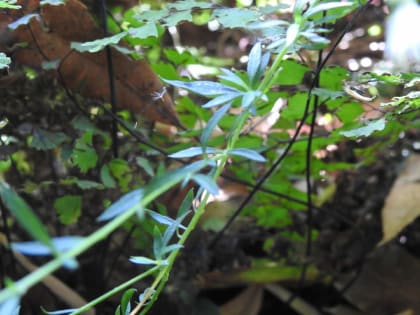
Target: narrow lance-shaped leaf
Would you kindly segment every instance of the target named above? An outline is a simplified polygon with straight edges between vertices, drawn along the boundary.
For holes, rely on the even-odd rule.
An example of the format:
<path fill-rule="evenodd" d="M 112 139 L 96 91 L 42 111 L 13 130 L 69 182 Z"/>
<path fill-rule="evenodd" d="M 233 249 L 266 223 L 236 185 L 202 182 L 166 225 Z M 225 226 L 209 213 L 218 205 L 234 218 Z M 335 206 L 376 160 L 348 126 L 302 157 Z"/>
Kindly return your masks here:
<path fill-rule="evenodd" d="M 257 42 L 252 48 L 249 55 L 249 58 L 247 66 L 247 73 L 249 81 L 251 85 L 254 85 L 256 77 L 256 75 L 260 67 L 262 52 L 261 42 Z"/>
<path fill-rule="evenodd" d="M 259 162 L 265 162 L 265 158 L 262 155 L 255 151 L 250 149 L 242 148 L 237 148 L 239 149 L 234 149 L 229 151 L 228 153 L 231 155 L 241 156 L 242 157 Z"/>
<path fill-rule="evenodd" d="M 228 69 L 222 68 L 221 71 L 225 74 L 223 75 L 219 75 L 218 78 L 221 79 L 225 80 L 234 84 L 238 86 L 244 88 L 242 89 L 246 90 L 248 89 L 248 85 L 237 75 L 230 70 Z"/>
<path fill-rule="evenodd" d="M 143 256 L 133 256 L 129 258 L 129 261 L 135 264 L 148 265 L 156 265 L 157 263 L 157 261 Z"/>
<path fill-rule="evenodd" d="M 12 23 L 9 24 L 8 27 L 13 30 L 14 30 L 20 26 L 29 24 L 30 20 L 33 18 L 35 18 L 39 20 L 40 18 L 39 14 L 27 14 L 18 19 Z"/>
<path fill-rule="evenodd" d="M 190 147 L 192 148 L 185 149 L 169 155 L 169 157 L 174 158 L 187 158 L 197 156 L 204 154 L 203 148 L 201 147 Z M 220 150 L 213 148 L 206 148 L 205 154 L 206 152 L 207 154 L 220 152 L 222 150 Z"/>
<path fill-rule="evenodd" d="M 210 193 L 214 195 L 217 195 L 219 191 L 219 189 L 213 178 L 210 176 L 202 174 L 195 174 L 197 175 L 193 175 L 192 179 L 198 184 L 205 189 Z"/>
<path fill-rule="evenodd" d="M 42 243 L 34 241 L 30 241 L 28 242 L 11 243 L 11 246 L 13 250 L 25 255 L 41 256 L 45 256 L 52 255 L 51 248 Z M 84 238 L 79 236 L 66 236 L 62 237 L 57 237 L 52 239 L 51 241 L 55 248 L 59 253 L 63 253 L 77 246 Z"/>
<path fill-rule="evenodd" d="M 225 105 L 218 109 L 213 115 L 208 122 L 202 133 L 200 140 L 201 143 L 203 147 L 206 147 L 209 139 L 214 129 L 220 120 L 227 112 L 231 106 L 231 104 L 225 104 Z"/>
<path fill-rule="evenodd" d="M 76 50 L 80 52 L 87 52 L 94 53 L 104 49 L 106 46 L 118 44 L 118 43 L 123 37 L 127 35 L 127 33 L 126 32 L 123 32 L 107 37 L 87 42 L 72 42 L 71 44 L 71 48 Z"/>
<path fill-rule="evenodd" d="M 53 246 L 50 239 L 46 228 L 41 221 L 23 199 L 5 182 L 0 182 L 0 196 L 3 201 L 5 205 L 15 217 L 19 223 L 25 230 L 25 231 L 35 239 L 46 245 L 53 250 Z"/>
<path fill-rule="evenodd" d="M 55 311 L 44 311 L 45 314 L 50 315 L 68 315 L 73 313 L 77 311 L 79 309 L 73 308 L 75 309 L 66 309 Z"/>
<path fill-rule="evenodd" d="M 185 89 L 200 95 L 211 97 L 209 96 L 215 96 L 224 94 L 237 92 L 237 90 L 226 86 L 220 83 L 211 81 L 201 81 L 189 82 L 173 80 L 163 80 L 171 85 L 176 87 Z"/>
<path fill-rule="evenodd" d="M 120 214 L 133 208 L 134 207 L 138 208 L 139 211 L 143 208 L 140 202 L 144 194 L 143 189 L 136 189 L 126 194 L 117 201 L 115 202 L 102 213 L 97 219 L 97 221 L 106 221 L 112 219 Z"/>
<path fill-rule="evenodd" d="M 216 97 L 212 99 L 203 105 L 203 108 L 209 108 L 221 105 L 232 102 L 235 99 L 241 96 L 243 94 L 238 92 L 234 92 L 232 93 L 227 93 Z"/>
<path fill-rule="evenodd" d="M 187 228 L 175 220 L 171 218 L 160 214 L 154 211 L 148 210 L 147 209 L 147 213 L 157 222 L 164 225 L 170 226 L 175 224 L 178 227 L 185 230 Z"/>
<path fill-rule="evenodd" d="M 132 297 L 137 290 L 133 288 L 132 288 L 125 291 L 121 299 L 121 304 L 120 302 L 121 310 L 122 312 L 118 314 L 127 315 L 131 312 L 131 305 L 130 301 Z"/>

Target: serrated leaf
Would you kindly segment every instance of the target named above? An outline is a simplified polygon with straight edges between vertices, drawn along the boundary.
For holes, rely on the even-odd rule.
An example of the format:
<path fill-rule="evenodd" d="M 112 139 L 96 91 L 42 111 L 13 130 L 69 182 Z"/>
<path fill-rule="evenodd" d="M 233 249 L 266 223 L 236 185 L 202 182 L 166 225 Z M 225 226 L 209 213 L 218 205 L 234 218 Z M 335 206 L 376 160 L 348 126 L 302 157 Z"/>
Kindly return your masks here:
<path fill-rule="evenodd" d="M 114 45 L 118 44 L 121 39 L 128 34 L 126 33 L 128 32 L 121 32 L 121 33 L 95 40 L 86 42 L 72 42 L 71 44 L 71 48 L 76 50 L 80 52 L 87 52 L 94 53 L 104 49 L 106 46 L 110 45 Z"/>
<path fill-rule="evenodd" d="M 217 195 L 219 191 L 219 189 L 213 178 L 211 176 L 202 174 L 196 174 L 192 176 L 192 179 L 203 188 L 213 195 Z"/>
<path fill-rule="evenodd" d="M 33 18 L 37 18 L 35 19 L 40 20 L 40 18 L 39 14 L 27 14 L 13 22 L 13 23 L 8 24 L 8 27 L 13 30 L 17 29 L 19 26 L 24 25 L 28 25 L 30 21 Z"/>
<path fill-rule="evenodd" d="M 106 221 L 110 220 L 119 215 L 135 207 L 137 208 L 137 211 L 142 210 L 143 207 L 140 204 L 140 202 L 143 197 L 144 193 L 144 189 L 137 189 L 128 193 L 123 196 L 104 211 L 97 219 L 97 221 Z"/>
<path fill-rule="evenodd" d="M 35 241 L 31 241 L 27 242 L 12 243 L 11 248 L 15 251 L 25 255 L 34 256 L 49 256 L 53 254 L 51 248 L 42 243 Z M 53 238 L 52 237 L 51 241 L 55 249 L 60 253 L 64 253 L 73 248 L 77 246 L 81 242 L 82 242 L 84 238 L 79 236 L 66 236 Z"/>
<path fill-rule="evenodd" d="M 370 135 L 374 132 L 383 130 L 385 128 L 386 122 L 385 118 L 379 118 L 381 119 L 371 121 L 365 126 L 351 130 L 347 131 L 341 131 L 340 134 L 346 137 L 360 137 L 364 136 L 366 137 Z"/>
<path fill-rule="evenodd" d="M 1 69 L 9 68 L 10 62 L 11 64 L 11 59 L 8 57 L 2 52 L 0 52 L 0 69 Z"/>
<path fill-rule="evenodd" d="M 258 79 L 256 76 L 259 70 L 261 61 L 262 53 L 262 47 L 260 42 L 257 42 L 252 48 L 249 55 L 249 59 L 247 65 L 247 73 L 250 84 L 253 85 L 255 84 L 255 80 Z"/>
<path fill-rule="evenodd" d="M 139 27 L 132 28 L 134 27 L 129 28 L 127 32 L 130 36 L 141 39 L 145 39 L 149 37 L 158 37 L 158 31 L 157 26 L 153 23 L 146 23 L 146 24 Z"/>
<path fill-rule="evenodd" d="M 201 137 L 200 138 L 201 145 L 206 148 L 209 139 L 214 129 L 220 120 L 227 112 L 231 106 L 231 104 L 225 104 L 225 105 L 218 109 L 213 115 L 208 122 L 202 133 Z"/>
<path fill-rule="evenodd" d="M 83 173 L 87 172 L 90 169 L 96 166 L 96 165 L 98 158 L 96 151 L 89 145 L 83 142 L 82 139 L 78 139 L 72 153 L 72 159 L 75 165 L 77 165 Z"/>
<path fill-rule="evenodd" d="M 32 147 L 38 150 L 47 150 L 55 148 L 62 143 L 67 139 L 67 136 L 62 132 L 52 132 L 36 127 L 33 130 L 32 134 L 32 138 L 29 144 Z"/>
<path fill-rule="evenodd" d="M 222 95 L 226 93 L 236 93 L 237 90 L 226 86 L 220 83 L 211 81 L 201 81 L 189 82 L 173 80 L 164 80 L 165 82 L 173 86 L 191 91 L 197 94 L 210 97 L 213 96 Z"/>
<path fill-rule="evenodd" d="M 169 155 L 169 157 L 174 158 L 186 158 L 202 155 L 205 153 L 210 154 L 219 152 L 221 151 L 214 148 L 206 148 L 205 152 L 204 153 L 203 147 L 190 147 L 192 148 L 185 149 Z"/>
<path fill-rule="evenodd" d="M 192 23 L 193 17 L 190 10 L 186 10 L 184 11 L 178 11 L 172 12 L 167 16 L 166 16 L 164 20 L 166 22 L 162 23 L 167 27 L 170 27 L 175 26 L 181 22 L 187 21 Z"/>
<path fill-rule="evenodd" d="M 262 155 L 255 151 L 250 149 L 242 148 L 239 148 L 235 149 L 228 151 L 228 154 L 242 157 L 259 162 L 265 162 L 266 160 Z"/>
<path fill-rule="evenodd" d="M 61 197 L 57 198 L 54 203 L 54 207 L 58 213 L 60 222 L 64 224 L 71 224 L 76 222 L 81 214 L 82 209 L 82 200 L 81 196 L 77 195 L 68 195 Z"/>
<path fill-rule="evenodd" d="M 46 228 L 41 221 L 27 204 L 6 182 L 0 181 L 0 197 L 5 205 L 10 211 L 14 216 L 19 223 L 32 238 L 39 241 L 47 246 L 52 247 L 52 244 Z"/>

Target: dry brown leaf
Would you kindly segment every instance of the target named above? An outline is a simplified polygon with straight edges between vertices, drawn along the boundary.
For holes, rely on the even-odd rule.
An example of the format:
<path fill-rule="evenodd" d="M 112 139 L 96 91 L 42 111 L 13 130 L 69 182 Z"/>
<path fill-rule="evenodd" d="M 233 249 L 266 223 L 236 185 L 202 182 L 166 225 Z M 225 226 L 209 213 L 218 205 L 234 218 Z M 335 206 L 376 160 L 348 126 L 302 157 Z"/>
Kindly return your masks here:
<path fill-rule="evenodd" d="M 377 248 L 374 253 L 370 256 L 354 283 L 345 292 L 345 296 L 349 302 L 368 315 L 392 315 L 409 309 L 415 314 L 420 314 L 420 288 L 419 284 L 420 274 L 420 261 L 411 255 L 403 248 L 394 244 L 387 244 L 387 245 Z M 341 290 L 354 276 L 340 277 L 336 283 L 337 288 Z"/>
<path fill-rule="evenodd" d="M 383 237 L 378 246 L 382 245 L 396 237 L 403 229 L 420 215 L 420 155 L 411 155 L 406 162 L 403 170 L 395 182 L 385 202 L 385 204 L 382 210 L 382 219 Z"/>
<path fill-rule="evenodd" d="M 21 10 L 0 13 L 0 51 L 7 51 L 14 47 L 14 51 L 9 51 L 13 61 L 39 69 L 44 61 L 60 60 L 58 71 L 53 71 L 63 84 L 70 89 L 91 98 L 109 101 L 110 97 L 107 61 L 105 52 L 91 53 L 80 53 L 69 48 L 72 41 L 83 42 L 97 39 L 103 37 L 103 32 L 96 25 L 95 21 L 84 4 L 77 0 L 67 0 L 64 5 L 57 6 L 45 5 L 40 8 L 39 0 L 22 0 L 17 3 L 23 6 Z M 144 60 L 135 61 L 131 58 L 113 49 L 112 54 L 115 82 L 116 102 L 122 108 L 126 108 L 151 120 L 176 125 L 180 124 L 174 110 L 172 101 L 168 93 L 164 93 L 163 87 L 158 77 Z M 40 12 L 41 20 L 31 19 L 29 25 L 22 25 L 12 32 L 7 25 L 23 15 Z M 18 43 L 26 42 L 27 46 L 16 48 Z M 158 94 L 162 96 L 158 98 Z"/>
<path fill-rule="evenodd" d="M 245 289 L 237 296 L 228 302 L 224 304 L 220 307 L 220 315 L 257 315 L 259 312 L 261 307 L 263 296 L 264 287 L 257 285 L 251 285 Z"/>

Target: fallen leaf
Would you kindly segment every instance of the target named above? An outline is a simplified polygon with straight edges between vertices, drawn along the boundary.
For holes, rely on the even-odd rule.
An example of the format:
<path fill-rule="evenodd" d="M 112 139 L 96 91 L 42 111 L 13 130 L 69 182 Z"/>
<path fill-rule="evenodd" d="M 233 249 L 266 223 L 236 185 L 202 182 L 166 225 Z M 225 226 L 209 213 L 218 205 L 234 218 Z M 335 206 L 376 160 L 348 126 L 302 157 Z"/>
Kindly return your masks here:
<path fill-rule="evenodd" d="M 102 51 L 95 53 L 81 53 L 71 49 L 71 42 L 81 42 L 90 41 L 105 37 L 85 5 L 77 0 L 69 0 L 59 6 L 45 5 L 41 7 L 38 0 L 21 0 L 17 3 L 22 6 L 22 10 L 16 10 L 8 12 L 0 12 L 0 51 L 6 51 L 15 48 L 10 55 L 13 61 L 39 70 L 45 62 L 59 61 L 57 70 L 49 70 L 57 76 L 64 86 L 89 98 L 110 101 L 108 69 L 106 53 Z M 141 115 L 150 120 L 175 125 L 179 124 L 171 99 L 157 76 L 144 59 L 136 61 L 112 48 L 112 58 L 117 105 Z M 34 12 L 40 12 L 40 19 L 32 18 L 28 25 L 21 25 L 14 30 L 9 29 L 8 25 L 23 16 Z M 26 45 L 17 45 L 24 42 Z M 124 46 L 123 41 L 119 44 Z"/>
<path fill-rule="evenodd" d="M 419 285 L 420 273 L 420 261 L 411 255 L 403 248 L 394 244 L 388 244 L 375 250 L 366 262 L 357 278 L 344 294 L 348 301 L 366 314 L 371 315 L 393 315 L 405 311 L 410 310 L 415 314 L 420 314 L 420 289 Z M 348 285 L 349 281 L 353 276 L 341 276 L 335 283 L 337 289 L 341 290 L 344 286 Z"/>
<path fill-rule="evenodd" d="M 420 155 L 412 155 L 406 160 L 404 168 L 395 182 L 390 192 L 385 201 L 385 204 L 382 210 L 382 221 L 383 237 L 378 246 L 380 246 L 391 240 L 399 234 L 403 229 L 420 215 Z"/>
<path fill-rule="evenodd" d="M 256 285 L 251 285 L 245 289 L 237 296 L 220 307 L 220 315 L 257 315 L 259 312 L 262 304 L 263 294 L 264 290 L 262 286 Z"/>

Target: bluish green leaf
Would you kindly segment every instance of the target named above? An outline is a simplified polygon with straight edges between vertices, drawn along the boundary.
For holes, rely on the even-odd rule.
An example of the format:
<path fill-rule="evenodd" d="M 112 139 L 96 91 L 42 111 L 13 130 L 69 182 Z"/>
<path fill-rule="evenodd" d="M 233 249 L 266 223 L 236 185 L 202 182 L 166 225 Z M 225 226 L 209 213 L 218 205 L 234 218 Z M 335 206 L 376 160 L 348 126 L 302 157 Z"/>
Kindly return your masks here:
<path fill-rule="evenodd" d="M 114 45 L 118 44 L 121 39 L 128 34 L 126 33 L 128 32 L 122 32 L 117 34 L 107 37 L 87 42 L 72 42 L 71 44 L 71 48 L 76 50 L 80 52 L 87 52 L 94 53 L 104 49 L 106 46 L 110 45 Z"/>
<path fill-rule="evenodd" d="M 266 160 L 262 155 L 255 151 L 250 149 L 242 148 L 238 148 L 229 151 L 227 152 L 231 155 L 234 155 L 239 156 L 252 160 L 259 162 L 265 162 Z"/>
<path fill-rule="evenodd" d="M 192 179 L 203 188 L 207 190 L 210 193 L 214 195 L 217 195 L 219 191 L 219 189 L 213 178 L 211 176 L 202 174 L 196 174 L 192 176 Z"/>
<path fill-rule="evenodd" d="M 189 82 L 173 80 L 163 80 L 167 83 L 173 86 L 180 88 L 186 89 L 200 95 L 211 97 L 212 96 L 222 95 L 226 93 L 234 93 L 238 91 L 234 89 L 226 86 L 220 83 L 211 81 L 201 81 Z"/>
<path fill-rule="evenodd" d="M 187 228 L 175 220 L 171 218 L 160 214 L 154 211 L 148 210 L 147 209 L 147 213 L 152 217 L 152 219 L 161 224 L 169 226 L 176 224 L 177 228 L 180 228 L 184 230 Z"/>
<path fill-rule="evenodd" d="M 145 39 L 148 37 L 158 37 L 158 31 L 157 26 L 153 23 L 147 23 L 139 27 L 131 28 L 128 29 L 128 34 L 133 37 L 141 39 Z"/>
<path fill-rule="evenodd" d="M 232 104 L 225 104 L 225 105 L 218 109 L 213 115 L 208 122 L 202 133 L 200 140 L 201 143 L 203 147 L 206 147 L 209 139 L 214 129 L 217 125 L 220 120 L 227 112 L 230 108 Z"/>
<path fill-rule="evenodd" d="M 18 296 L 14 296 L 14 297 L 8 299 L 0 304 L 0 314 L 17 315 L 19 315 L 20 307 L 20 299 Z"/>
<path fill-rule="evenodd" d="M 65 4 L 65 0 L 41 0 L 40 3 L 41 6 L 46 5 L 58 6 L 61 5 Z"/>
<path fill-rule="evenodd" d="M 31 241 L 27 242 L 20 242 L 11 244 L 11 248 L 15 251 L 25 255 L 34 256 L 49 256 L 53 254 L 51 248 L 42 243 L 35 241 Z M 83 241 L 84 238 L 79 236 L 66 236 L 62 237 L 51 238 L 51 241 L 55 249 L 60 253 L 64 253 L 73 248 L 78 246 L 79 243 Z"/>
<path fill-rule="evenodd" d="M 13 30 L 17 29 L 20 26 L 29 24 L 29 23 L 32 18 L 37 18 L 35 19 L 40 20 L 40 18 L 39 14 L 27 14 L 18 19 L 12 23 L 9 24 L 8 27 Z"/>
<path fill-rule="evenodd" d="M 210 154 L 219 152 L 221 151 L 214 148 L 206 148 L 205 152 L 204 153 L 203 147 L 190 147 L 192 148 L 185 149 L 169 155 L 169 157 L 174 158 L 187 158 L 196 156 L 201 155 L 205 154 L 203 153 Z"/>
<path fill-rule="evenodd" d="M 370 136 L 373 132 L 382 130 L 385 128 L 386 122 L 385 118 L 379 118 L 381 119 L 371 121 L 365 126 L 351 130 L 347 131 L 341 131 L 340 134 L 345 136 L 346 137 L 357 137 L 366 136 L 364 137 Z"/>
<path fill-rule="evenodd" d="M 306 11 L 303 15 L 306 19 L 310 18 L 311 16 L 320 12 L 329 10 L 337 8 L 344 7 L 352 6 L 354 4 L 350 2 L 328 2 L 326 3 L 321 3 L 311 7 L 307 10 Z"/>
<path fill-rule="evenodd" d="M 158 262 L 155 260 L 142 256 L 133 256 L 129 258 L 129 261 L 135 264 L 148 265 L 156 265 Z"/>
<path fill-rule="evenodd" d="M 32 138 L 29 144 L 32 147 L 38 150 L 47 150 L 55 148 L 62 143 L 67 139 L 67 136 L 62 132 L 52 132 L 36 127 L 35 127 L 32 134 Z"/>
<path fill-rule="evenodd" d="M 246 90 L 248 89 L 248 85 L 242 80 L 242 78 L 237 75 L 230 70 L 223 68 L 219 69 L 223 72 L 223 75 L 219 75 L 218 77 L 223 80 L 225 80 L 234 84 Z"/>
<path fill-rule="evenodd" d="M 2 52 L 0 52 L 0 69 L 3 69 L 8 68 L 11 62 L 11 59 L 8 57 Z"/>
<path fill-rule="evenodd" d="M 161 251 L 161 253 L 163 256 L 168 254 L 169 253 L 170 253 L 175 250 L 182 249 L 183 247 L 183 245 L 179 244 L 170 244 L 172 245 L 165 246 Z"/>
<path fill-rule="evenodd" d="M 231 102 L 236 98 L 240 97 L 243 94 L 236 92 L 232 92 L 234 93 L 227 93 L 216 97 L 206 103 L 201 107 L 206 108 L 210 108 L 216 106 L 223 105 L 227 103 Z"/>
<path fill-rule="evenodd" d="M 66 309 L 55 311 L 44 311 L 45 314 L 50 315 L 68 315 L 73 313 L 79 309 L 74 308 L 72 309 Z"/>
<path fill-rule="evenodd" d="M 54 207 L 58 213 L 60 222 L 64 224 L 71 224 L 76 222 L 81 214 L 82 208 L 82 199 L 80 195 L 65 195 L 65 196 L 57 198 L 54 203 Z"/>
<path fill-rule="evenodd" d="M 52 244 L 46 228 L 41 221 L 27 204 L 6 182 L 0 181 L 0 196 L 4 204 L 10 211 L 15 217 L 19 223 L 32 238 L 39 241 L 44 244 L 45 244 L 51 248 L 53 246 Z"/>
<path fill-rule="evenodd" d="M 142 210 L 143 208 L 140 203 L 140 202 L 143 197 L 144 193 L 144 189 L 136 189 L 126 194 L 115 202 L 102 213 L 97 219 L 97 221 L 106 221 L 110 220 L 124 212 L 125 212 L 135 207 L 139 210 L 138 211 Z"/>
<path fill-rule="evenodd" d="M 173 8 L 173 9 L 181 11 L 183 10 L 187 10 L 189 11 L 194 8 L 207 9 L 214 7 L 212 6 L 214 5 L 210 2 L 206 1 L 186 0 L 181 0 L 183 1 L 178 1 L 171 3 L 167 4 L 169 8 Z"/>
<path fill-rule="evenodd" d="M 254 85 L 256 79 L 258 79 L 256 76 L 260 68 L 262 54 L 262 50 L 261 43 L 257 42 L 252 48 L 249 55 L 249 59 L 247 65 L 247 73 L 249 81 L 251 85 Z"/>
<path fill-rule="evenodd" d="M 260 16 L 260 13 L 256 11 L 243 8 L 220 8 L 222 9 L 217 9 L 213 11 L 212 17 L 215 19 L 226 28 L 246 28 L 248 23 L 252 23 L 258 20 Z"/>
<path fill-rule="evenodd" d="M 288 27 L 286 35 L 286 45 L 289 46 L 293 44 L 297 39 L 300 33 L 300 25 L 298 24 L 292 24 Z"/>

